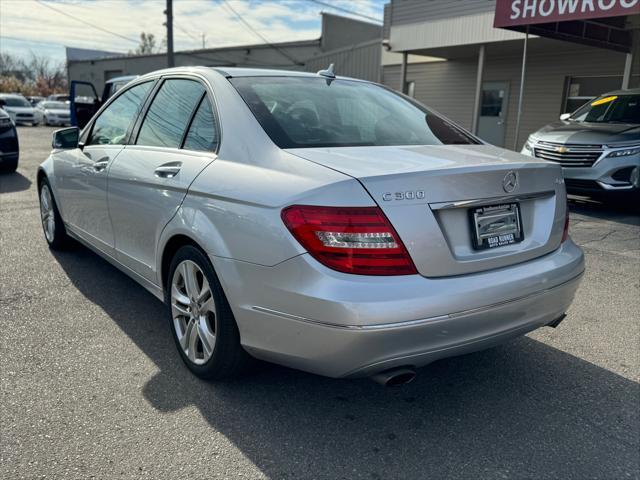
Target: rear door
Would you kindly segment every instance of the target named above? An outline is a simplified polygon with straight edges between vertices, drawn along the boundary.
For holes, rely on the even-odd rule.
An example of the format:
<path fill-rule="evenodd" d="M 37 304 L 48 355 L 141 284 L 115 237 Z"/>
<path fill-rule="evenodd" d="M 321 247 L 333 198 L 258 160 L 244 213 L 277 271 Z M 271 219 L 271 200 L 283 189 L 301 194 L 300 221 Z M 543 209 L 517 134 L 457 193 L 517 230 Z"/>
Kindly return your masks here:
<path fill-rule="evenodd" d="M 116 255 L 119 261 L 152 282 L 156 282 L 156 248 L 160 234 L 180 206 L 192 181 L 216 156 L 219 138 L 219 131 L 211 95 L 203 83 L 196 79 L 185 77 L 172 77 L 163 79 L 137 129 L 136 136 L 117 158 L 109 173 L 109 209 L 115 236 Z"/>

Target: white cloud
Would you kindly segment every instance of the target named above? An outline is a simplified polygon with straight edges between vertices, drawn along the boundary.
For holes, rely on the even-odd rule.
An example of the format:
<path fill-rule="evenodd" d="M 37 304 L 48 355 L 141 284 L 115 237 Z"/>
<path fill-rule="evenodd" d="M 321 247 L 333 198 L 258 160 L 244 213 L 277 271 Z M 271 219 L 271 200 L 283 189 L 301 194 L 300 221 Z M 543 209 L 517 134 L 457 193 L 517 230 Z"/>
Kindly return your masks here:
<path fill-rule="evenodd" d="M 6 49 L 5 44 L 11 43 L 13 49 L 20 39 L 85 48 L 91 48 L 125 52 L 136 48 L 140 32 L 154 33 L 159 43 L 165 35 L 164 0 L 99 0 L 91 1 L 69 0 L 43 0 L 47 5 L 83 20 L 85 24 L 57 12 L 35 0 L 0 0 L 0 36 L 14 39 L 10 41 L 0 38 L 0 49 Z M 176 50 L 201 48 L 201 33 L 206 34 L 206 47 L 262 43 L 262 40 L 239 22 L 235 16 L 221 0 L 174 0 L 174 46 Z M 320 11 L 344 14 L 308 0 L 228 0 L 234 10 L 255 29 L 272 42 L 320 38 Z M 323 0 L 326 2 L 364 14 L 381 18 L 383 0 Z M 89 23 L 134 40 L 130 41 L 93 28 Z"/>

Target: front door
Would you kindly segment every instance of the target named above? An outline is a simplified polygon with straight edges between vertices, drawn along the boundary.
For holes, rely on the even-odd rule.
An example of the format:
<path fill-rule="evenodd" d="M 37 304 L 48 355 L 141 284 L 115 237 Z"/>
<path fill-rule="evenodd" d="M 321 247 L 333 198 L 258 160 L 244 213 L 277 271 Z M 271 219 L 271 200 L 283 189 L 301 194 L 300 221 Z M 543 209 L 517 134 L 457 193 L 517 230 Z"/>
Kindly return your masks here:
<path fill-rule="evenodd" d="M 55 164 L 57 183 L 57 190 L 65 221 L 77 235 L 106 253 L 113 254 L 114 238 L 106 202 L 107 188 L 107 168 L 112 160 L 116 158 L 123 149 L 123 145 L 92 145 L 82 149 L 78 148 L 58 157 L 54 160 Z"/>
<path fill-rule="evenodd" d="M 500 147 L 504 146 L 508 98 L 509 92 L 509 84 L 506 82 L 483 82 L 478 128 L 478 136 L 489 143 Z"/>
<path fill-rule="evenodd" d="M 146 82 L 132 87 L 114 100 L 94 121 L 83 147 L 74 150 L 55 160 L 56 178 L 60 180 L 57 188 L 65 221 L 77 235 L 106 253 L 113 256 L 114 242 L 114 234 L 107 203 L 108 172 L 113 162 L 123 151 L 129 129 L 135 119 L 142 104 L 153 82 Z"/>

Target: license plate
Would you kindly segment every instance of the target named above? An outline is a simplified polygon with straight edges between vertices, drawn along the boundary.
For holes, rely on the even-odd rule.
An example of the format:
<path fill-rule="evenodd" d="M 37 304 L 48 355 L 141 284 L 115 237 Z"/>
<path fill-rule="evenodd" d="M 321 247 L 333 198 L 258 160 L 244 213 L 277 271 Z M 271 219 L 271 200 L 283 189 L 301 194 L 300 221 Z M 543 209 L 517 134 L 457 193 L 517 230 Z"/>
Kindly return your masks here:
<path fill-rule="evenodd" d="M 519 206 L 517 203 L 504 204 L 480 207 L 470 210 L 470 214 L 472 225 L 472 239 L 474 248 L 478 250 L 491 249 L 517 243 L 523 240 L 522 224 Z"/>

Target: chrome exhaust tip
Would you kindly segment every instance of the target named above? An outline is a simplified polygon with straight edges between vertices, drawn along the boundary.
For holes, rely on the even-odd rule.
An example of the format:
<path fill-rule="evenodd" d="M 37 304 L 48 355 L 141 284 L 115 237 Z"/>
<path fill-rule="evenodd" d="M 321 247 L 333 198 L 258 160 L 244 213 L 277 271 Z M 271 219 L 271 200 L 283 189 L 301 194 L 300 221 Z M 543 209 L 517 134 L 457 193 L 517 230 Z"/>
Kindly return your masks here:
<path fill-rule="evenodd" d="M 376 374 L 371 377 L 375 382 L 387 387 L 395 387 L 405 385 L 413 381 L 416 376 L 416 371 L 410 367 L 400 367 L 381 372 Z"/>

